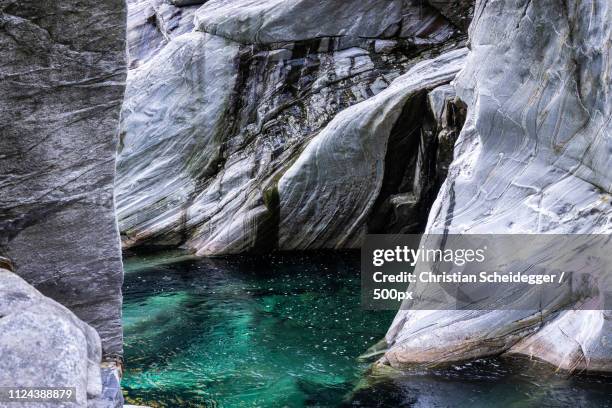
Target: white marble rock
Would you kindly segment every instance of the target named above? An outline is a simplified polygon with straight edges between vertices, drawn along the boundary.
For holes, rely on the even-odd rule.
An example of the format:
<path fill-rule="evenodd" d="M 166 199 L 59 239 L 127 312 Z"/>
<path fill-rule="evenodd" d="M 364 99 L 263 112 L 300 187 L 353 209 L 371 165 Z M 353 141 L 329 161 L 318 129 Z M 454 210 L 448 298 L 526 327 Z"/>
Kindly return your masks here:
<path fill-rule="evenodd" d="M 449 175 L 431 211 L 427 229 L 429 233 L 556 234 L 610 234 L 612 230 L 612 84 L 610 80 L 612 72 L 612 7 L 607 0 L 565 2 L 520 0 L 516 1 L 478 1 L 470 31 L 470 50 L 466 65 L 455 81 L 458 96 L 468 105 L 468 117 L 455 149 L 455 158 L 449 170 Z M 528 356 L 567 370 L 612 371 L 612 347 L 608 339 L 612 331 L 609 311 L 589 310 L 563 311 L 550 310 L 543 315 L 538 311 L 406 311 L 398 313 L 386 337 L 389 347 L 381 363 L 399 367 L 440 364 L 505 353 Z"/>
<path fill-rule="evenodd" d="M 116 192 L 119 222 L 124 248 L 171 246 L 181 246 L 204 256 L 290 248 L 279 235 L 278 181 L 304 148 L 340 112 L 381 92 L 395 79 L 421 60 L 436 56 L 463 43 L 454 26 L 434 9 L 413 1 L 376 1 L 342 7 L 336 2 L 279 1 L 275 2 L 234 1 L 230 2 L 209 1 L 196 11 L 195 32 L 179 35 L 130 70 L 123 112 Z M 134 24 L 128 38 L 144 38 L 149 28 Z M 394 44 L 380 48 L 381 38 Z M 373 15 L 380 10 L 392 10 L 390 14 Z M 257 45 L 252 43 L 255 30 L 258 36 Z M 388 126 L 395 125 L 391 117 Z"/>

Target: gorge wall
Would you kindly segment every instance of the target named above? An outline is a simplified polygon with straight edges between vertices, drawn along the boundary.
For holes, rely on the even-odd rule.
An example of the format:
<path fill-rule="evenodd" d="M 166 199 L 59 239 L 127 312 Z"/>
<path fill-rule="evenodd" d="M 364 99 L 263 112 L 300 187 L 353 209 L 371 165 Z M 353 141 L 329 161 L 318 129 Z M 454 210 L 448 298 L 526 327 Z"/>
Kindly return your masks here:
<path fill-rule="evenodd" d="M 11 259 L 15 274 L 0 270 L 0 292 L 21 293 L 26 305 L 0 303 L 1 310 L 30 310 L 38 323 L 48 311 L 77 342 L 83 360 L 77 369 L 88 394 L 100 393 L 89 362 L 121 355 L 121 258 L 113 198 L 116 147 L 119 153 L 115 190 L 122 243 L 125 248 L 179 246 L 203 256 L 253 252 L 359 247 L 366 233 L 446 233 L 612 233 L 611 23 L 612 8 L 606 0 L 479 0 L 474 7 L 467 1 L 368 0 L 359 2 L 299 0 L 128 1 L 129 60 L 125 62 L 125 12 L 122 0 L 50 2 L 0 0 L 0 51 L 7 62 L 0 67 L 1 128 L 0 171 L 0 254 Z M 379 364 L 400 368 L 451 362 L 503 353 L 529 355 L 568 370 L 611 371 L 609 311 L 447 311 L 419 312 L 400 310 L 387 335 L 387 349 Z M 118 138 L 116 133 L 127 65 L 129 69 Z M 43 297 L 25 282 L 69 308 L 75 315 Z M 12 324 L 10 312 L 2 313 L 1 325 Z M 464 33 L 473 13 L 469 43 Z"/>
<path fill-rule="evenodd" d="M 108 359 L 122 355 L 121 303 L 122 267 L 119 237 L 114 210 L 113 191 L 119 115 L 125 86 L 126 69 L 125 46 L 125 3 L 121 0 L 48 2 L 21 0 L 2 0 L 0 6 L 0 105 L 0 255 L 9 258 L 14 272 L 45 295 L 69 308 L 83 323 L 70 312 L 26 285 L 23 281 L 3 270 L 0 277 L 1 309 L 3 373 L 10 372 L 20 384 L 41 385 L 32 377 L 61 379 L 61 375 L 87 377 L 86 364 L 98 365 L 97 381 L 89 382 L 88 393 L 100 393 L 100 358 L 102 352 Z M 66 355 L 54 374 L 53 364 L 62 345 L 80 352 L 80 362 Z M 24 347 L 36 341 L 42 349 Z M 72 362 L 76 371 L 71 374 L 66 371 Z M 21 308 L 31 321 L 16 313 Z M 10 361 L 16 364 L 11 371 L 6 365 Z M 18 374 L 31 364 L 28 373 Z"/>
<path fill-rule="evenodd" d="M 122 132 L 116 192 L 119 221 L 124 248 L 151 246 L 182 246 L 202 256 L 273 250 L 358 247 L 365 232 L 413 232 L 422 230 L 429 208 L 444 177 L 454 140 L 466 113 L 454 100 L 454 91 L 447 86 L 461 67 L 465 58 L 463 25 L 453 23 L 457 14 L 443 13 L 424 2 L 408 0 L 326 1 L 214 1 L 179 8 L 163 1 L 129 1 L 130 70 L 121 126 Z M 469 16 L 469 6 L 461 2 L 462 22 Z"/>
<path fill-rule="evenodd" d="M 4 63 L 0 69 L 2 142 L 0 156 L 0 249 L 14 263 L 16 273 L 45 294 L 61 302 L 100 332 L 106 354 L 121 354 L 121 301 L 122 267 L 113 202 L 113 186 L 117 140 L 117 125 L 125 84 L 125 4 L 120 0 L 48 3 L 15 0 L 0 2 L 1 20 L 0 41 Z"/>

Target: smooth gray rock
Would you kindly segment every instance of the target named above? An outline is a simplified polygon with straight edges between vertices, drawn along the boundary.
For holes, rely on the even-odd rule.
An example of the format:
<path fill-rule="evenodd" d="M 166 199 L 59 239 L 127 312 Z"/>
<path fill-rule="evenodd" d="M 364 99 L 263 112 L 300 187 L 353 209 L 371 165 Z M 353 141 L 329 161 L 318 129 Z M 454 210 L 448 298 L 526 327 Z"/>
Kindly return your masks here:
<path fill-rule="evenodd" d="M 158 19 L 151 0 L 127 0 L 127 30 L 128 58 L 129 66 L 133 68 L 148 60 L 158 52 L 168 42 L 158 28 Z"/>
<path fill-rule="evenodd" d="M 561 2 L 524 0 L 515 2 L 478 1 L 470 33 L 471 50 L 465 67 L 456 80 L 457 95 L 468 105 L 467 121 L 455 149 L 455 158 L 446 181 L 431 211 L 427 231 L 434 233 L 509 233 L 610 234 L 612 230 L 612 155 L 612 104 L 611 59 L 612 11 L 607 0 Z M 557 312 L 554 308 L 543 314 L 538 311 L 399 311 L 387 335 L 388 349 L 381 363 L 399 367 L 445 363 L 507 352 L 529 356 L 568 370 L 612 371 L 610 311 L 582 310 Z"/>
<path fill-rule="evenodd" d="M 305 147 L 338 113 L 383 91 L 392 81 L 419 61 L 430 58 L 462 44 L 462 37 L 455 35 L 455 29 L 433 9 L 404 2 L 400 15 L 410 17 L 402 30 L 415 34 L 408 38 L 352 38 L 350 43 L 343 37 L 312 38 L 282 37 L 287 42 L 263 45 L 244 44 L 209 33 L 206 27 L 198 26 L 200 30 L 176 37 L 149 61 L 131 70 L 122 119 L 122 143 L 118 162 L 117 197 L 119 222 L 124 247 L 153 246 L 182 246 L 204 256 L 279 248 L 279 216 L 277 182 Z M 322 23 L 350 32 L 354 32 L 355 19 L 337 20 L 334 13 L 319 16 Z M 225 17 L 239 21 L 243 13 L 252 14 L 269 3 L 254 5 L 248 2 L 226 4 L 241 11 Z M 198 10 L 199 15 L 220 17 L 221 3 L 208 2 Z M 273 13 L 287 16 L 297 11 L 280 1 Z M 248 24 L 231 32 L 236 36 L 251 35 Z M 304 21 L 287 22 L 289 31 L 296 29 Z M 409 208 L 420 207 L 418 196 Z M 383 21 L 380 31 L 385 31 L 387 23 Z M 427 105 L 423 94 L 423 109 Z"/>
<path fill-rule="evenodd" d="M 39 403 L 31 402 L 16 404 L 32 408 L 81 407 L 89 406 L 102 393 L 101 373 L 100 369 L 101 351 L 100 338 L 94 329 L 80 320 L 65 307 L 43 295 L 15 274 L 5 269 L 0 269 L 0 357 L 0 387 L 74 387 L 76 391 L 76 402 L 53 402 Z"/>
<path fill-rule="evenodd" d="M 452 35 L 453 30 L 441 15 L 428 7 L 419 0 L 368 0 L 347 2 L 340 0 L 324 1 L 312 0 L 210 0 L 196 12 L 195 22 L 197 29 L 242 43 L 250 44 L 255 43 L 264 44 L 301 41 L 318 38 L 333 37 L 345 37 L 349 39 L 368 38 L 423 38 L 423 33 L 438 31 L 436 41 L 447 39 Z M 441 26 L 447 29 L 440 30 Z"/>
<path fill-rule="evenodd" d="M 223 140 L 229 119 L 227 115 L 238 74 L 236 63 L 239 50 L 238 45 L 222 38 L 199 32 L 181 35 L 139 69 L 130 71 L 122 118 L 122 141 L 116 189 L 118 204 L 118 214 L 124 236 L 124 245 L 148 239 L 151 234 L 159 235 L 157 245 L 176 245 L 181 243 L 185 209 L 198 191 L 200 175 L 215 174 L 221 158 Z"/>
<path fill-rule="evenodd" d="M 186 3 L 179 7 L 175 4 L 170 4 L 165 0 L 150 0 L 156 14 L 156 26 L 168 42 L 177 37 L 185 33 L 192 31 L 194 27 L 194 16 L 196 11 L 199 7 L 197 2 L 192 3 L 194 6 L 188 8 Z"/>
<path fill-rule="evenodd" d="M 43 293 L 71 309 L 79 318 L 93 326 L 101 335 L 105 355 L 122 354 L 121 305 L 122 265 L 116 219 L 114 214 L 113 191 L 118 118 L 123 95 L 126 72 L 125 59 L 125 3 L 120 0 L 73 0 L 57 2 L 43 2 L 31 0 L 7 0 L 0 2 L 0 54 L 3 62 L 0 68 L 0 192 L 0 252 L 14 260 L 15 272 Z"/>

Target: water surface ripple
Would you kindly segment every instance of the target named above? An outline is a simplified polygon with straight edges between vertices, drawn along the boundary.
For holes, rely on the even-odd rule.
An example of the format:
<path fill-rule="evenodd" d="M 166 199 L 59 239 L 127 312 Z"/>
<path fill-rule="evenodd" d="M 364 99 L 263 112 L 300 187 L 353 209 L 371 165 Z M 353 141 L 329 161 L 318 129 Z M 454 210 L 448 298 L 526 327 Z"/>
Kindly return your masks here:
<path fill-rule="evenodd" d="M 365 388 L 355 389 L 367 365 L 355 359 L 383 336 L 395 312 L 362 311 L 359 302 L 359 254 L 351 252 L 342 253 L 288 254 L 260 257 L 253 256 L 198 260 L 175 258 L 176 254 L 139 255 L 125 258 L 124 309 L 126 372 L 122 383 L 127 401 L 158 407 L 329 407 L 349 406 L 380 407 L 612 407 L 612 380 L 594 377 L 566 377 L 534 362 L 494 359 L 479 361 L 430 372 L 408 375 Z"/>

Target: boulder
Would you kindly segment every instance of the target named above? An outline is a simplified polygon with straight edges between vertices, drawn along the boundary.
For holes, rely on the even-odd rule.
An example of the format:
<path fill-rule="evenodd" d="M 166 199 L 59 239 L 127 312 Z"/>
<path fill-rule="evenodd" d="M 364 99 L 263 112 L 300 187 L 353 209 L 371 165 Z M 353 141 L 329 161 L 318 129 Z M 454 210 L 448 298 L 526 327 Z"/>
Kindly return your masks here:
<path fill-rule="evenodd" d="M 18 276 L 6 269 L 0 268 L 0 356 L 0 386 L 21 388 L 32 387 L 71 387 L 75 389 L 76 399 L 72 402 L 46 402 L 42 403 L 28 402 L 27 406 L 32 408 L 59 407 L 83 407 L 93 403 L 102 393 L 100 361 L 102 356 L 100 338 L 94 329 L 80 320 L 65 307 L 42 294 Z"/>

